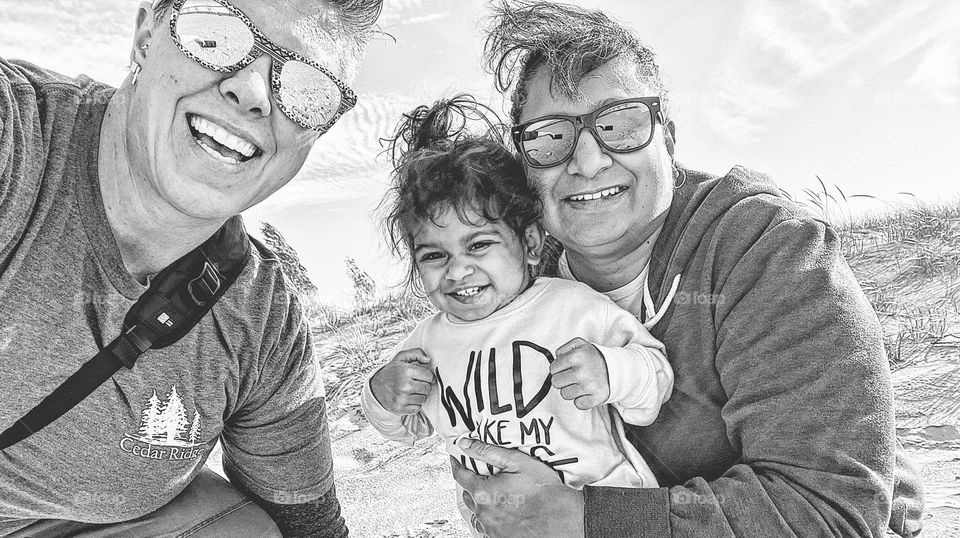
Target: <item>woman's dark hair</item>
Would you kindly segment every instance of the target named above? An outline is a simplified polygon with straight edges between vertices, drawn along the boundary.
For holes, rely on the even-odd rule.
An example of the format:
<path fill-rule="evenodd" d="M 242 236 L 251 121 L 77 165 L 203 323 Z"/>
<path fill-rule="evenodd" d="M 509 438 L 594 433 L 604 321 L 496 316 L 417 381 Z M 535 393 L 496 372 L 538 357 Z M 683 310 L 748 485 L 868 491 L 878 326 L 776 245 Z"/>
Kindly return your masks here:
<path fill-rule="evenodd" d="M 386 151 L 393 163 L 392 186 L 380 206 L 387 212 L 383 222 L 384 234 L 394 254 L 409 257 L 407 284 L 415 293 L 420 293 L 413 255 L 413 238 L 421 226 L 429 220 L 434 223 L 441 214 L 452 209 L 464 224 L 479 224 L 475 221 L 477 214 L 487 221 L 502 221 L 523 241 L 525 230 L 540 219 L 541 207 L 537 191 L 527 180 L 521 163 L 511 152 L 504 140 L 505 128 L 493 111 L 469 95 L 462 94 L 449 99 L 439 100 L 431 106 L 420 106 L 403 116 L 392 138 L 388 139 Z M 480 124 L 484 131 L 479 133 L 467 129 L 472 124 Z"/>
<path fill-rule="evenodd" d="M 487 68 L 494 75 L 498 89 L 505 93 L 511 90 L 511 120 L 517 124 L 528 95 L 529 84 L 541 66 L 545 66 L 551 78 L 549 90 L 572 99 L 579 96 L 578 84 L 584 76 L 617 58 L 626 58 L 636 66 L 637 79 L 659 95 L 666 119 L 671 117 L 667 88 L 662 77 L 653 52 L 641 43 L 631 30 L 610 18 L 602 12 L 560 3 L 537 0 L 493 0 L 484 51 L 484 61 Z"/>

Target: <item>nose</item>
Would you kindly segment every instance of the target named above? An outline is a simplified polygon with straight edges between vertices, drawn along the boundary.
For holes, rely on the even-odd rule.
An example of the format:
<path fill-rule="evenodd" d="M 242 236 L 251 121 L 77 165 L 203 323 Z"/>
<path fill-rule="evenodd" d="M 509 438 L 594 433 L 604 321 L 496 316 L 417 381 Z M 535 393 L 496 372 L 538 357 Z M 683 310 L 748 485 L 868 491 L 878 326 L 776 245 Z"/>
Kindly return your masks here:
<path fill-rule="evenodd" d="M 219 88 L 222 95 L 245 114 L 265 117 L 270 115 L 272 109 L 270 99 L 271 92 L 270 77 L 271 59 L 265 55 L 221 81 Z"/>
<path fill-rule="evenodd" d="M 580 133 L 577 144 L 571 157 L 567 164 L 567 171 L 572 175 L 579 175 L 588 178 L 594 178 L 598 173 L 613 165 L 613 161 L 609 154 L 601 147 L 590 130 L 584 127 Z"/>
<path fill-rule="evenodd" d="M 448 280 L 457 281 L 461 280 L 474 273 L 474 266 L 471 260 L 461 256 L 456 256 L 450 259 L 446 275 Z"/>

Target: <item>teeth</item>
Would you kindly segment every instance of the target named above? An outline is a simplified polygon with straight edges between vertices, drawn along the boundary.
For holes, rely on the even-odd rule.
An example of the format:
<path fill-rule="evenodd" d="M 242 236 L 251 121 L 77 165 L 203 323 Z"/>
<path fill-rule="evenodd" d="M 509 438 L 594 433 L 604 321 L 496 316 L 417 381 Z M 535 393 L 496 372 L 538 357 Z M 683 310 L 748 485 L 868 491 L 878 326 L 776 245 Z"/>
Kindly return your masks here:
<path fill-rule="evenodd" d="M 200 132 L 206 134 L 219 143 L 247 157 L 252 157 L 256 150 L 256 146 L 230 133 L 225 129 L 199 116 L 192 116 L 190 122 L 191 126 Z M 210 147 L 204 146 L 204 149 L 210 151 Z"/>
<path fill-rule="evenodd" d="M 464 288 L 454 292 L 455 295 L 463 297 L 467 297 L 475 295 L 480 292 L 480 287 L 472 287 L 468 288 Z"/>
<path fill-rule="evenodd" d="M 569 199 L 573 201 L 585 201 L 596 200 L 601 198 L 606 197 L 622 192 L 623 188 L 621 186 L 612 188 L 597 192 L 597 193 L 572 196 Z"/>
<path fill-rule="evenodd" d="M 216 150 L 212 148 L 199 139 L 195 141 L 209 154 L 215 158 L 223 162 L 230 164 L 240 164 L 240 160 L 230 156 L 226 156 L 222 154 Z"/>

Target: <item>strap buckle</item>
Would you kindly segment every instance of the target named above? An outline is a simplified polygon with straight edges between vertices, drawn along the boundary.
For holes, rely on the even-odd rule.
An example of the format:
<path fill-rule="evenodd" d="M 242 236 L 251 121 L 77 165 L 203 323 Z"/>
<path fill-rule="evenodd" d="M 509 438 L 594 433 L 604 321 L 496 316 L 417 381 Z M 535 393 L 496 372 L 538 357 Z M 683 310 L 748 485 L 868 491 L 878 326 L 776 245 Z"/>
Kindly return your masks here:
<path fill-rule="evenodd" d="M 202 307 L 212 300 L 220 289 L 222 284 L 218 271 L 208 261 L 204 263 L 203 270 L 199 276 L 190 281 L 187 287 L 190 297 L 198 306 Z"/>

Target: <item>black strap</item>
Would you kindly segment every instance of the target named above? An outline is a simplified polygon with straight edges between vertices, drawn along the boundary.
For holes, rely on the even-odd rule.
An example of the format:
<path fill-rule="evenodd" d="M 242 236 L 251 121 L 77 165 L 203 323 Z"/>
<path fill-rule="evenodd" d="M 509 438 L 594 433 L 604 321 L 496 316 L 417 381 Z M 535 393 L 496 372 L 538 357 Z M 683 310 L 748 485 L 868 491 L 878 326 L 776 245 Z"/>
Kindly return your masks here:
<path fill-rule="evenodd" d="M 193 328 L 236 280 L 246 263 L 250 244 L 239 217 L 234 217 L 203 244 L 169 266 L 152 279 L 150 286 L 126 314 L 122 334 L 105 347 L 15 423 L 0 435 L 0 450 L 5 450 L 48 425 L 70 410 L 115 374 L 122 367 L 132 368 L 140 356 L 150 349 L 161 349 L 179 340 Z"/>

